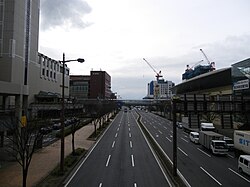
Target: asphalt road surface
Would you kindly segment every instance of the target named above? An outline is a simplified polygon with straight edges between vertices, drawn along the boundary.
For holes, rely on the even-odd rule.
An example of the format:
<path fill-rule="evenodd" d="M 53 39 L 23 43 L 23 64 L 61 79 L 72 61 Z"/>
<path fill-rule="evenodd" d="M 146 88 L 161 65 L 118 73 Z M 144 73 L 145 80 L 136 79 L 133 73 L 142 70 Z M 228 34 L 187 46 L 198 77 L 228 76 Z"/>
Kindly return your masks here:
<path fill-rule="evenodd" d="M 80 186 L 83 187 L 137 187 L 164 187 L 171 186 L 167 177 L 164 173 L 153 153 L 152 150 L 145 139 L 136 121 L 137 116 L 136 112 L 132 111 L 125 112 L 121 111 L 116 117 L 103 136 L 96 144 L 95 147 L 91 150 L 89 155 L 85 158 L 77 169 L 65 183 L 65 186 L 74 187 Z"/>
<path fill-rule="evenodd" d="M 237 158 L 235 158 L 234 153 L 230 152 L 225 156 L 218 156 L 211 154 L 211 152 L 200 145 L 192 143 L 189 139 L 189 135 L 182 130 L 178 128 L 177 131 L 177 167 L 191 187 L 203 187 L 220 186 L 233 187 L 237 186 L 244 187 L 250 187 L 250 176 L 245 175 L 238 172 L 237 165 Z M 142 117 L 142 122 L 148 130 L 162 148 L 168 157 L 172 160 L 173 150 L 173 127 L 172 122 L 156 115 L 148 112 L 143 111 L 139 111 Z"/>

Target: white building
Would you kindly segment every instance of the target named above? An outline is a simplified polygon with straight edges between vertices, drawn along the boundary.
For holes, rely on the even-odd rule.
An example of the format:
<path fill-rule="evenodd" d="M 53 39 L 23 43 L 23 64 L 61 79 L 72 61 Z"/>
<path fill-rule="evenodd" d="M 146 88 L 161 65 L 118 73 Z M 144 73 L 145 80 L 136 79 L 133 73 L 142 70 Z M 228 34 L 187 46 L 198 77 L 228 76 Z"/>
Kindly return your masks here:
<path fill-rule="evenodd" d="M 172 97 L 172 93 L 171 89 L 174 85 L 175 84 L 171 81 L 164 81 L 164 79 L 161 79 L 157 81 L 152 81 L 149 83 L 148 84 L 148 89 L 147 98 L 162 99 L 170 99 Z"/>

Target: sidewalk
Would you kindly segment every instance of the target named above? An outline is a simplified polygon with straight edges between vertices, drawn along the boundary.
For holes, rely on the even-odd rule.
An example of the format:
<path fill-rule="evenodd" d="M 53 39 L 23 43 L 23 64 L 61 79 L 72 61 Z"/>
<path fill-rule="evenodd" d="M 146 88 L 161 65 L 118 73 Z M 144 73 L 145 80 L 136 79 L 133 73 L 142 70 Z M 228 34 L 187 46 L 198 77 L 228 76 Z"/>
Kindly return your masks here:
<path fill-rule="evenodd" d="M 33 155 L 31 163 L 29 169 L 28 173 L 27 186 L 35 186 L 41 179 L 45 177 L 59 164 L 60 160 L 60 151 L 61 147 L 60 146 L 60 139 L 52 144 L 39 150 Z M 7 167 L 0 169 L 0 187 L 22 187 L 22 169 L 19 164 L 15 162 L 16 163 L 12 163 Z M 90 141 L 86 139 L 95 131 L 93 125 L 89 124 L 79 129 L 75 134 L 75 148 L 81 147 L 87 150 L 94 144 L 94 141 Z M 71 135 L 65 137 L 65 157 L 72 152 L 71 139 Z"/>

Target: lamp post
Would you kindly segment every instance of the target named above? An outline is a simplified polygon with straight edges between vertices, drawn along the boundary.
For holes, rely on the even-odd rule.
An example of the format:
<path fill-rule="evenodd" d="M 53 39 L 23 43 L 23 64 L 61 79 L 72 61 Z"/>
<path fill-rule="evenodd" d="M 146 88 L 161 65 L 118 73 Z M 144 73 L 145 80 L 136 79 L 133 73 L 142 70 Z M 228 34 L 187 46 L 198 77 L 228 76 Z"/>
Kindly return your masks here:
<path fill-rule="evenodd" d="M 65 53 L 63 53 L 63 61 L 59 61 L 62 62 L 63 66 L 63 70 L 62 74 L 63 72 L 62 81 L 62 102 L 61 119 L 61 155 L 60 166 L 60 170 L 63 174 L 64 172 L 64 156 L 65 148 L 64 133 L 65 123 L 64 125 L 65 117 L 65 111 L 64 113 L 65 109 L 64 102 L 65 97 L 64 93 L 65 81 L 65 63 L 75 61 L 79 61 L 77 62 L 83 63 L 85 60 L 81 58 L 80 58 L 73 60 L 65 60 Z"/>

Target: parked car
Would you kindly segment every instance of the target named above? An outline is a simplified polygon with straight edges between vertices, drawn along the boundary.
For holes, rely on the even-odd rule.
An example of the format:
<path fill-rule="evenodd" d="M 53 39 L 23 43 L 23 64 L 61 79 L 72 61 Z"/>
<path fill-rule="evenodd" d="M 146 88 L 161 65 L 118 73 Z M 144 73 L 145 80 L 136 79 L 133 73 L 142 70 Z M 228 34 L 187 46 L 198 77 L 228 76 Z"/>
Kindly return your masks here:
<path fill-rule="evenodd" d="M 44 135 L 49 133 L 52 132 L 52 127 L 50 126 L 46 127 L 42 127 L 40 128 L 40 132 Z"/>
<path fill-rule="evenodd" d="M 53 126 L 54 131 L 55 130 L 59 130 L 61 127 L 61 123 L 59 122 L 60 123 L 55 123 Z"/>
<path fill-rule="evenodd" d="M 197 132 L 190 132 L 189 137 L 191 142 L 198 144 L 199 142 L 199 133 Z"/>
<path fill-rule="evenodd" d="M 239 159 L 238 160 L 238 168 L 241 173 L 243 172 L 249 175 L 250 175 L 250 155 L 240 155 Z"/>

